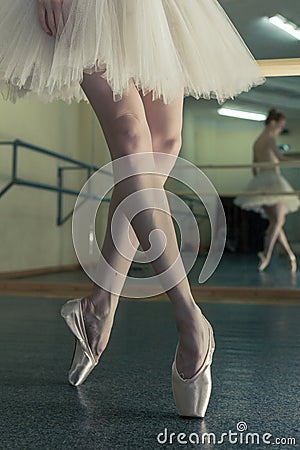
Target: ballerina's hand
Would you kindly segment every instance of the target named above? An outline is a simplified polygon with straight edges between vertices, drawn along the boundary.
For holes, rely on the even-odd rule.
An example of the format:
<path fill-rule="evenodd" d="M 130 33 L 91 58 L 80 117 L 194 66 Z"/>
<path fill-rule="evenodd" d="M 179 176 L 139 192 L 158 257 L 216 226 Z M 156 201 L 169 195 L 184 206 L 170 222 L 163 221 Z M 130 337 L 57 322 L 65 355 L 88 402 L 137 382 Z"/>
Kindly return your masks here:
<path fill-rule="evenodd" d="M 53 36 L 57 34 L 60 36 L 62 30 L 67 20 L 70 4 L 70 0 L 38 0 L 39 18 L 42 28 L 48 35 Z"/>

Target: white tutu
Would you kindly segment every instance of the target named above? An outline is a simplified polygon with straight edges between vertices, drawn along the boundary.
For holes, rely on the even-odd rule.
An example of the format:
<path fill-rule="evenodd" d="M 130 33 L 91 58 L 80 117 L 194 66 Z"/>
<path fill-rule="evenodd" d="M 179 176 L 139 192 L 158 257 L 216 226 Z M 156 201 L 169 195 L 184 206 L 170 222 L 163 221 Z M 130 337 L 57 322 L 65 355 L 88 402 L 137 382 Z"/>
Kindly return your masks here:
<path fill-rule="evenodd" d="M 118 102 L 129 87 L 129 79 L 132 78 L 137 88 L 145 94 L 153 90 L 152 99 L 161 98 L 167 104 L 182 92 L 186 96 L 191 95 L 197 98 L 215 98 L 221 103 L 265 81 L 261 70 L 244 42 L 217 0 L 64 0 L 64 10 L 59 26 L 61 31 L 55 37 L 46 35 L 38 19 L 38 0 L 0 0 L 0 89 L 5 99 L 14 102 L 30 91 L 47 102 L 57 98 L 70 103 L 73 99 L 89 101 L 80 86 L 84 73 L 101 72 L 101 76 L 107 80 L 113 92 L 113 100 Z"/>
<path fill-rule="evenodd" d="M 297 195 L 279 195 L 278 192 L 294 192 L 294 190 L 288 182 L 280 173 L 279 168 L 274 169 L 263 169 L 252 179 L 250 181 L 246 187 L 245 192 L 254 193 L 251 195 L 239 195 L 234 200 L 234 204 L 246 210 L 252 210 L 260 214 L 263 218 L 267 218 L 261 205 L 273 205 L 280 202 L 284 204 L 286 213 L 296 212 L 300 206 L 300 202 Z M 261 192 L 261 194 L 255 195 L 255 192 Z M 277 194 L 272 195 L 272 191 Z"/>

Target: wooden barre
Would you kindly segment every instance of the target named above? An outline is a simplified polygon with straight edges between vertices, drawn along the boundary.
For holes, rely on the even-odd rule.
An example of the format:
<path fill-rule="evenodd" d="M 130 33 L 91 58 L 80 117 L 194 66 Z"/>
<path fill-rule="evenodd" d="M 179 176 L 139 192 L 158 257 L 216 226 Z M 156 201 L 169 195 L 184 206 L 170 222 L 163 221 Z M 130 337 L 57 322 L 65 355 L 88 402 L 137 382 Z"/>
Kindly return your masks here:
<path fill-rule="evenodd" d="M 300 167 L 300 160 L 298 161 L 292 160 L 294 161 L 267 162 L 259 162 L 244 164 L 233 164 L 235 165 L 227 164 L 221 164 L 217 165 L 211 164 L 198 164 L 195 166 L 199 168 L 212 169 L 232 169 L 239 168 L 237 169 L 246 168 L 265 168 L 284 167 L 291 168 L 295 167 Z"/>
<path fill-rule="evenodd" d="M 269 162 L 270 161 L 262 162 L 236 164 L 186 164 L 180 163 L 180 167 L 190 169 L 194 169 L 194 167 L 200 168 L 211 169 L 232 169 L 239 168 L 237 169 L 246 168 L 265 168 L 284 167 L 291 168 L 296 167 L 300 167 L 300 160 L 294 160 L 289 161 Z M 300 152 L 299 155 L 300 158 Z"/>
<path fill-rule="evenodd" d="M 272 59 L 256 60 L 261 69 L 264 76 L 266 77 L 289 76 L 300 76 L 300 58 L 285 58 L 281 59 Z"/>
<path fill-rule="evenodd" d="M 300 197 L 300 191 L 296 191 L 290 192 L 277 192 L 255 191 L 249 192 L 251 191 L 233 192 L 224 192 L 222 193 L 218 192 L 219 197 L 235 197 L 239 195 L 246 196 L 262 195 L 271 196 L 276 195 L 284 196 L 295 195 L 299 197 Z M 194 192 L 188 191 L 177 191 L 173 194 L 180 196 L 191 197 L 196 197 L 196 199 L 198 199 L 198 195 Z M 200 193 L 204 196 L 210 195 L 214 196 L 217 195 L 213 192 L 202 192 Z M 195 199 L 191 198 L 191 201 Z"/>

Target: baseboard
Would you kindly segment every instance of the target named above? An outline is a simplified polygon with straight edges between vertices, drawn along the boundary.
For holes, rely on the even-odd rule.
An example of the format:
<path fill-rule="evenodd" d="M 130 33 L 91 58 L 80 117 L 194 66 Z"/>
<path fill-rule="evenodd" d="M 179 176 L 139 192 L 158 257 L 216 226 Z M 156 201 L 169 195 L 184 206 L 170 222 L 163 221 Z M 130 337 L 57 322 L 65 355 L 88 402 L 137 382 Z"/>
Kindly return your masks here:
<path fill-rule="evenodd" d="M 262 288 L 248 287 L 242 288 L 240 287 L 191 287 L 192 293 L 195 300 L 199 305 L 207 303 L 213 303 L 272 304 L 299 305 L 300 301 L 299 290 L 295 289 Z M 45 282 L 40 282 L 17 280 L 0 280 L 0 291 L 2 296 L 20 296 L 60 298 L 82 298 L 91 292 L 92 286 L 92 282 L 88 283 Z M 140 302 L 145 301 L 169 301 L 167 295 L 163 293 L 154 297 L 132 298 L 121 297 L 121 300 L 134 301 Z M 137 287 L 137 297 L 140 293 L 140 288 Z"/>

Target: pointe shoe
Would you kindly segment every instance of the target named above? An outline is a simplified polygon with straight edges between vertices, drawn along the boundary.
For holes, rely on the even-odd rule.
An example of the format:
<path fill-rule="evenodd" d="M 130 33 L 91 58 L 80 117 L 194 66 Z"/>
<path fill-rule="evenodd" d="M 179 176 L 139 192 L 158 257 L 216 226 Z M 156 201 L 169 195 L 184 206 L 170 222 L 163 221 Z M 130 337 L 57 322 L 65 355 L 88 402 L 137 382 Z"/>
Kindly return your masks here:
<path fill-rule="evenodd" d="M 81 299 L 73 299 L 66 302 L 61 309 L 61 315 L 65 320 L 70 329 L 75 336 L 75 344 L 73 356 L 69 372 L 68 379 L 70 384 L 76 386 L 82 384 L 90 373 L 98 363 L 95 359 L 89 345 L 82 313 Z"/>
<path fill-rule="evenodd" d="M 258 265 L 258 269 L 260 272 L 262 271 L 268 266 L 269 262 L 265 257 L 264 253 L 262 252 L 258 252 L 257 255 L 260 259 L 260 263 Z"/>
<path fill-rule="evenodd" d="M 297 265 L 296 256 L 294 255 L 289 257 L 289 264 L 290 270 L 293 274 L 294 273 L 297 271 Z"/>
<path fill-rule="evenodd" d="M 173 395 L 179 416 L 196 417 L 204 418 L 210 398 L 212 387 L 211 366 L 213 354 L 215 347 L 215 343 L 212 326 L 203 315 L 209 327 L 209 346 L 203 363 L 199 370 L 190 378 L 182 378 L 177 369 L 176 364 L 176 357 L 178 349 L 178 343 L 177 345 L 174 360 L 172 366 L 172 385 Z"/>

